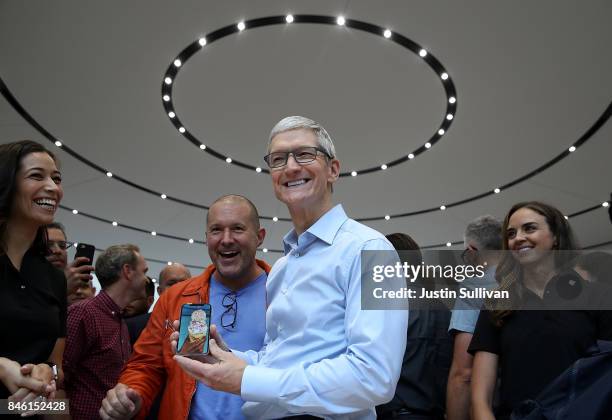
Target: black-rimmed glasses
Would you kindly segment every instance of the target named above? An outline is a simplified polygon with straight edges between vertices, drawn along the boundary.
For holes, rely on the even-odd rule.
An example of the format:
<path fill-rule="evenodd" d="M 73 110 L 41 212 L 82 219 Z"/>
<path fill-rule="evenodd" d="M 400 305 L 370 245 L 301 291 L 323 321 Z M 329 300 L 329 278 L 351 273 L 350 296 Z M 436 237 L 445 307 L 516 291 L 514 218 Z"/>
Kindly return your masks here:
<path fill-rule="evenodd" d="M 267 163 L 270 169 L 274 169 L 282 167 L 286 165 L 290 154 L 298 164 L 306 164 L 316 160 L 318 153 L 320 153 L 331 159 L 332 158 L 326 151 L 321 148 L 312 146 L 305 146 L 307 147 L 302 147 L 289 151 L 277 152 L 273 152 L 263 157 L 266 163 Z"/>
<path fill-rule="evenodd" d="M 237 293 L 234 291 L 230 291 L 224 295 L 222 300 L 222 304 L 225 309 L 221 316 L 221 324 L 224 329 L 234 329 L 236 324 L 237 318 Z"/>
<path fill-rule="evenodd" d="M 53 241 L 49 240 L 48 242 L 47 240 L 47 248 L 52 249 L 56 246 L 63 250 L 67 250 L 68 249 L 74 245 L 74 243 L 67 241 Z"/>

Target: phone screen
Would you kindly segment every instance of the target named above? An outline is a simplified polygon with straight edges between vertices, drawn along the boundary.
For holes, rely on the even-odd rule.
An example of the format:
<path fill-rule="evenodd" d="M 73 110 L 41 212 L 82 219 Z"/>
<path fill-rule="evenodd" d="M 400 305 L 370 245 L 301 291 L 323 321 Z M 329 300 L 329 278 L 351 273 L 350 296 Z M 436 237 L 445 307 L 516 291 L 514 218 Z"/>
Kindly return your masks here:
<path fill-rule="evenodd" d="M 181 309 L 179 336 L 178 345 L 178 354 L 186 356 L 192 356 L 207 355 L 209 352 L 209 335 L 211 319 L 211 305 L 207 304 L 184 304 Z"/>

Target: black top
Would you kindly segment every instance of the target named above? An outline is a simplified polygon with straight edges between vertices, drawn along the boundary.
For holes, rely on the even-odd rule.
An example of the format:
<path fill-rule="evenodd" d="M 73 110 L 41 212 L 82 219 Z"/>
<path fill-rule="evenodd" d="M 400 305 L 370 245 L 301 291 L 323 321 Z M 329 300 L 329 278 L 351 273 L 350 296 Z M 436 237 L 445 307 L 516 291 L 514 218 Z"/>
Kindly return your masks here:
<path fill-rule="evenodd" d="M 597 339 L 612 340 L 612 312 L 601 310 L 531 310 L 515 311 L 503 320 L 502 327 L 493 325 L 491 312 L 483 310 L 480 314 L 473 337 L 468 350 L 472 354 L 482 351 L 498 354 L 501 380 L 499 416 L 508 416 L 516 405 L 526 399 L 534 399 L 553 380 L 578 359 L 587 355 L 589 348 L 595 345 Z M 542 299 L 526 288 L 522 300 L 526 307 L 546 307 L 551 294 L 547 293 L 552 285 L 548 285 Z M 600 293 L 600 289 L 586 285 L 585 293 Z"/>
<path fill-rule="evenodd" d="M 147 324 L 150 317 L 152 313 L 147 313 L 138 315 L 128 318 L 124 318 L 129 332 L 132 349 L 140 335 L 143 330 Z"/>
<path fill-rule="evenodd" d="M 36 364 L 48 361 L 57 339 L 66 336 L 66 318 L 67 314 L 66 281 L 64 274 L 53 266 L 41 255 L 29 250 L 24 256 L 20 272 L 15 268 L 6 254 L 0 256 L 0 346 L 0 356 L 16 361 L 21 364 L 30 363 Z M 7 398 L 9 392 L 0 382 L 0 398 Z"/>
<path fill-rule="evenodd" d="M 435 303 L 430 309 L 410 310 L 406 349 L 404 355 L 401 373 L 394 397 L 391 401 L 376 408 L 378 419 L 393 418 L 393 413 L 399 410 L 407 410 L 416 414 L 426 415 L 433 419 L 444 419 L 447 381 L 452 358 L 452 338 L 448 333 L 448 326 L 450 322 L 451 312 L 443 303 Z"/>

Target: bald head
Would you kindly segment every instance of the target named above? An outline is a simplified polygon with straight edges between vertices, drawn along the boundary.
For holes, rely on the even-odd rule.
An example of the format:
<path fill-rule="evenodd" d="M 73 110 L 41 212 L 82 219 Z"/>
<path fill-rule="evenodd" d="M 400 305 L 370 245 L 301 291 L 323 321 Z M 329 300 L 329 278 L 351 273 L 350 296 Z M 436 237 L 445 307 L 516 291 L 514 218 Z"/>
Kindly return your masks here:
<path fill-rule="evenodd" d="M 208 227 L 210 209 L 217 205 L 226 204 L 237 205 L 241 204 L 246 205 L 249 209 L 249 220 L 252 224 L 255 229 L 258 230 L 260 229 L 259 216 L 257 209 L 251 201 L 245 197 L 240 195 L 234 194 L 226 195 L 219 198 L 212 203 L 207 214 L 206 222 Z"/>
<path fill-rule="evenodd" d="M 179 282 L 186 280 L 192 276 L 189 270 L 182 264 L 178 263 L 174 263 L 166 267 L 160 272 L 159 277 L 159 285 L 157 289 L 159 296 L 169 287 Z"/>

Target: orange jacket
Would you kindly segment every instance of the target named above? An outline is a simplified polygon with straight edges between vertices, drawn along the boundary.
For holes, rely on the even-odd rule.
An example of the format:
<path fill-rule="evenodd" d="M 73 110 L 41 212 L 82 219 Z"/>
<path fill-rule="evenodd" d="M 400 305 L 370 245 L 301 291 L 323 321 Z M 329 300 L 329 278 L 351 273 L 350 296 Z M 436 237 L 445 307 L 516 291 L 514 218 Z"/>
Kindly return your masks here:
<path fill-rule="evenodd" d="M 125 366 L 118 381 L 136 390 L 142 398 L 142 407 L 136 418 L 144 419 L 148 413 L 153 402 L 161 389 L 165 386 L 160 408 L 159 420 L 172 420 L 187 419 L 193 395 L 196 389 L 196 381 L 185 373 L 173 359 L 169 338 L 173 331 L 172 322 L 179 319 L 182 305 L 188 303 L 208 303 L 210 279 L 215 269 L 211 263 L 202 274 L 172 286 L 161 295 L 155 306 L 147 325 L 135 344 L 131 358 Z M 256 260 L 259 266 L 269 273 L 271 266 L 260 260 Z"/>

